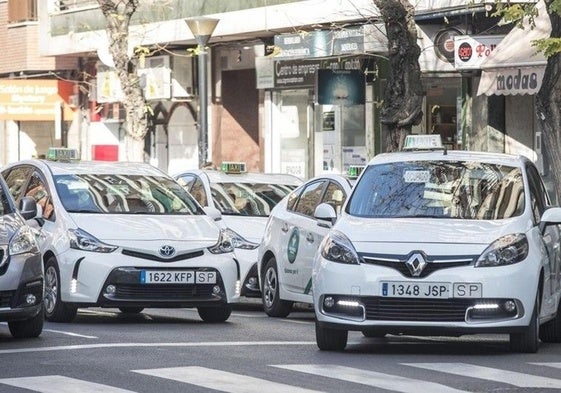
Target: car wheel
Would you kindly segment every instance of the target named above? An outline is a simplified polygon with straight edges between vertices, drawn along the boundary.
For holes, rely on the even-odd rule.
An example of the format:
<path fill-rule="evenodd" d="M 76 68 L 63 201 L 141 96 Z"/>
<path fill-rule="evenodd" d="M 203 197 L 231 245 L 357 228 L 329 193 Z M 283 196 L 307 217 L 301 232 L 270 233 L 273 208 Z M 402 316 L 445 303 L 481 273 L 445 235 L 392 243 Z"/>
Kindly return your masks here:
<path fill-rule="evenodd" d="M 44 310 L 42 305 L 41 309 L 36 316 L 26 320 L 14 321 L 9 321 L 8 325 L 10 332 L 14 338 L 33 338 L 37 337 L 42 333 L 44 321 Z"/>
<path fill-rule="evenodd" d="M 45 295 L 44 299 L 45 309 L 45 316 L 48 321 L 55 322 L 69 322 L 73 320 L 77 312 L 77 306 L 67 303 L 61 301 L 60 274 L 56 258 L 52 257 L 47 260 L 45 267 Z"/>
<path fill-rule="evenodd" d="M 197 309 L 199 315 L 203 321 L 211 323 L 215 323 L 224 322 L 228 319 L 231 314 L 232 310 L 231 306 L 227 305 L 217 307 L 198 307 Z"/>
<path fill-rule="evenodd" d="M 268 260 L 262 279 L 263 284 L 262 295 L 264 310 L 266 314 L 272 317 L 285 317 L 289 315 L 292 309 L 293 302 L 280 299 L 280 285 L 276 259 L 273 257 Z"/>
<path fill-rule="evenodd" d="M 378 332 L 374 331 L 363 330 L 362 333 L 364 337 L 373 338 L 381 338 L 385 337 L 386 333 L 382 332 Z"/>
<path fill-rule="evenodd" d="M 320 326 L 317 320 L 315 326 L 316 337 L 316 341 L 317 345 L 320 350 L 331 351 L 340 351 L 344 350 L 347 344 L 348 336 L 348 331 L 346 330 L 333 329 Z"/>
<path fill-rule="evenodd" d="M 535 353 L 538 351 L 539 343 L 539 305 L 538 296 L 536 296 L 536 300 L 530 323 L 524 332 L 520 333 L 510 333 L 510 347 L 512 352 L 529 353 Z"/>
<path fill-rule="evenodd" d="M 119 309 L 122 313 L 129 314 L 137 314 L 142 312 L 144 308 L 142 307 L 119 307 Z"/>
<path fill-rule="evenodd" d="M 561 301 L 558 306 L 557 312 L 555 318 L 551 320 L 540 326 L 539 337 L 543 342 L 552 343 L 561 343 Z"/>

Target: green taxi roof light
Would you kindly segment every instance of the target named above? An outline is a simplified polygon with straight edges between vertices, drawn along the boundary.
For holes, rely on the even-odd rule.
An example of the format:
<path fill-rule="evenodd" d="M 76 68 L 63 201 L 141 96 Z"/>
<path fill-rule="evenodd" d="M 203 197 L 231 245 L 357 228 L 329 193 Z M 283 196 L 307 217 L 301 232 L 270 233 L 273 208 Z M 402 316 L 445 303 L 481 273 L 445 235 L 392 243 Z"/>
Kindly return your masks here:
<path fill-rule="evenodd" d="M 78 150 L 73 148 L 54 147 L 50 147 L 47 152 L 46 157 L 48 160 L 55 161 L 61 161 L 78 160 Z"/>
<path fill-rule="evenodd" d="M 361 174 L 365 167 L 365 165 L 350 165 L 348 171 L 348 178 L 353 179 L 354 179 L 358 178 L 360 174 Z"/>
<path fill-rule="evenodd" d="M 222 162 L 221 165 L 221 171 L 227 173 L 232 174 L 239 173 L 243 173 L 247 172 L 246 166 L 246 162 Z"/>
<path fill-rule="evenodd" d="M 403 150 L 438 150 L 440 149 L 444 150 L 444 147 L 442 143 L 441 136 L 438 134 L 423 134 L 421 135 L 407 135 L 404 142 Z"/>

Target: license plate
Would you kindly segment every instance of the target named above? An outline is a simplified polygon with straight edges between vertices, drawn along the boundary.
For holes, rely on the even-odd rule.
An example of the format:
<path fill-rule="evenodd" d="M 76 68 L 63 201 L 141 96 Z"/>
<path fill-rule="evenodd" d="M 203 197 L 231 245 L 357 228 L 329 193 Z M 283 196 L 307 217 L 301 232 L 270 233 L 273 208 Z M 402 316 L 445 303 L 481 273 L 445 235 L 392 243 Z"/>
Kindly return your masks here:
<path fill-rule="evenodd" d="M 458 283 L 428 282 L 420 282 L 416 283 L 395 281 L 397 282 L 381 282 L 381 297 L 424 298 L 477 298 L 482 297 L 482 287 L 481 283 Z"/>
<path fill-rule="evenodd" d="M 196 283 L 207 284 L 215 284 L 217 273 L 213 271 L 197 271 L 193 270 L 177 271 L 162 271 L 142 270 L 140 276 L 140 282 L 143 284 L 192 284 Z"/>

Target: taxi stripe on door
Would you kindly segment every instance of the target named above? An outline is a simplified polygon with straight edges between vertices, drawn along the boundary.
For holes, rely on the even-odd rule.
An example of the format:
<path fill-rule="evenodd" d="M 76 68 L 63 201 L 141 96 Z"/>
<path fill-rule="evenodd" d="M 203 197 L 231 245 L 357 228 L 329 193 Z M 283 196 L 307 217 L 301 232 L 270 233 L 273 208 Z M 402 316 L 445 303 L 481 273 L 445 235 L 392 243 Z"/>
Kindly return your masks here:
<path fill-rule="evenodd" d="M 307 364 L 296 364 L 294 365 L 275 365 L 274 367 L 326 377 L 335 379 L 379 388 L 402 393 L 416 393 L 420 392 L 443 393 L 467 393 L 467 391 L 455 389 L 447 386 L 432 382 L 402 377 L 401 376 L 336 365 L 322 364 L 311 365 Z"/>
<path fill-rule="evenodd" d="M 202 367 L 194 366 L 189 367 L 180 367 L 140 370 L 132 370 L 133 372 L 168 379 L 199 386 L 219 391 L 233 393 L 284 393 L 288 392 L 295 393 L 316 393 L 320 391 L 302 388 L 292 385 L 284 384 L 244 375 Z"/>

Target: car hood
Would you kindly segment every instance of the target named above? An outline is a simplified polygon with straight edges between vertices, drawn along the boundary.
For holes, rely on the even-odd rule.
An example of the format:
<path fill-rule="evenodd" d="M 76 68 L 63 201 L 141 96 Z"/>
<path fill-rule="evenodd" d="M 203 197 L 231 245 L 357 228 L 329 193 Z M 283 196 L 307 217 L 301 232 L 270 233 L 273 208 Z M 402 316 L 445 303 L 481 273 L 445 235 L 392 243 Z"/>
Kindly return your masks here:
<path fill-rule="evenodd" d="M 262 241 L 268 217 L 235 216 L 231 215 L 222 215 L 222 219 L 225 225 L 236 232 L 247 240 L 258 243 Z"/>
<path fill-rule="evenodd" d="M 133 214 L 127 215 L 108 215 L 73 213 L 71 216 L 77 227 L 84 230 L 102 241 L 110 242 L 121 241 L 136 241 L 159 240 L 194 242 L 207 243 L 215 243 L 219 235 L 219 228 L 208 216 L 204 215 L 138 215 Z"/>
<path fill-rule="evenodd" d="M 0 216 L 0 244 L 8 244 L 12 236 L 19 226 L 23 225 L 16 216 L 12 214 Z"/>
<path fill-rule="evenodd" d="M 531 227 L 531 223 L 527 222 L 522 218 L 490 221 L 476 220 L 441 219 L 421 218 L 397 218 L 369 219 L 346 216 L 335 224 L 336 229 L 346 234 L 353 243 L 361 242 L 402 244 L 407 243 L 420 244 L 436 243 L 486 245 L 505 235 L 513 233 L 526 233 Z"/>

